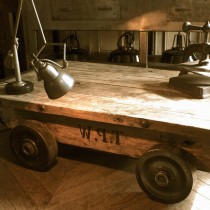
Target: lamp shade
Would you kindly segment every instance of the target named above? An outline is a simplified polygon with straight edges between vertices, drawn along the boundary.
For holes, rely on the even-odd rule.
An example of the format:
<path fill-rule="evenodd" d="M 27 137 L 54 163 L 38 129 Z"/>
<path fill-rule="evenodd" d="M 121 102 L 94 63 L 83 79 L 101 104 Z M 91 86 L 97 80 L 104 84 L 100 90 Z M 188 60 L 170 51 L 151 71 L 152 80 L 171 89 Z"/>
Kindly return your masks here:
<path fill-rule="evenodd" d="M 36 58 L 35 59 L 34 66 L 38 75 L 44 82 L 44 87 L 47 94 L 50 99 L 57 99 L 61 97 L 67 93 L 74 85 L 74 79 L 67 73 L 63 71 L 59 71 L 51 64 L 46 62 L 42 62 L 42 61 Z"/>
<path fill-rule="evenodd" d="M 56 78 L 55 78 L 50 81 L 44 81 L 44 87 L 47 94 L 50 99 L 56 99 L 61 97 L 67 93 L 74 85 L 74 79 L 68 74 L 64 72 L 59 72 Z"/>

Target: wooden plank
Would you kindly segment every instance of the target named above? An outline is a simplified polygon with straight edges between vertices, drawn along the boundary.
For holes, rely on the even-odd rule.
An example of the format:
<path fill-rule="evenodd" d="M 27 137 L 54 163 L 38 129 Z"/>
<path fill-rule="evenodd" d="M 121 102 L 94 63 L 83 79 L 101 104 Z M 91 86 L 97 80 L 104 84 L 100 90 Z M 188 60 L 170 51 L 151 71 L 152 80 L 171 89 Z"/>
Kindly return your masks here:
<path fill-rule="evenodd" d="M 94 117 L 93 113 L 103 121 L 103 118 L 109 118 L 109 115 L 123 116 L 132 118 L 147 119 L 176 124 L 182 124 L 186 126 L 190 126 L 206 128 L 210 128 L 208 107 L 209 99 L 202 100 L 195 100 L 188 98 L 183 94 L 167 87 L 168 78 L 158 80 L 159 75 L 157 70 L 157 78 L 156 75 L 156 71 L 151 71 L 140 68 L 129 67 L 118 70 L 120 67 L 116 65 L 111 65 L 107 67 L 106 65 L 92 65 L 92 69 L 96 69 L 84 78 L 85 73 L 76 70 L 77 66 L 72 63 L 70 68 L 70 71 L 74 77 L 77 83 L 73 89 L 65 96 L 57 100 L 52 101 L 47 98 L 45 92 L 44 94 L 42 83 L 35 82 L 35 74 L 31 73 L 23 77 L 35 83 L 35 89 L 33 93 L 31 93 L 19 96 L 9 96 L 5 94 L 3 84 L 0 89 L 1 97 L 1 103 L 2 107 L 5 101 L 7 107 L 10 105 L 20 109 L 26 109 L 36 111 L 40 111 L 41 107 L 44 107 L 42 111 L 44 113 L 55 113 L 55 109 L 59 109 L 59 113 L 74 117 L 77 115 L 84 115 L 88 120 L 87 115 L 90 113 Z M 100 73 L 103 68 L 105 72 L 107 68 L 112 69 L 117 73 L 104 74 Z M 171 75 L 177 75 L 177 72 L 161 71 L 162 75 L 171 73 Z M 84 63 L 83 67 L 87 66 L 87 73 L 91 65 Z M 129 76 L 122 77 L 124 74 Z M 74 73 L 71 69 L 75 69 Z M 133 85 L 135 87 L 129 87 Z M 71 112 L 68 111 L 70 108 Z"/>
<path fill-rule="evenodd" d="M 128 5 L 126 0 L 116 0 L 107 2 L 106 0 L 94 1 L 90 1 L 84 3 L 78 4 L 71 0 L 59 1 L 48 0 L 44 1 L 38 0 L 35 2 L 42 23 L 45 30 L 123 30 L 154 31 L 181 31 L 182 23 L 187 20 L 199 23 L 208 20 L 208 11 L 209 3 L 205 1 L 199 1 L 198 3 L 190 4 L 188 0 L 183 0 L 181 6 L 179 0 L 153 0 L 151 3 L 144 0 L 134 0 Z M 24 16 L 32 18 L 26 19 L 27 27 L 27 31 L 34 30 L 38 30 L 38 26 L 34 17 L 30 2 L 26 1 L 25 4 Z"/>
<path fill-rule="evenodd" d="M 137 67 L 129 67 L 117 65 L 110 65 L 80 62 L 71 62 L 68 70 L 72 74 L 76 81 L 75 87 L 65 96 L 57 100 L 49 100 L 43 90 L 43 84 L 36 81 L 35 73 L 31 72 L 22 76 L 26 80 L 34 81 L 35 89 L 32 93 L 21 95 L 6 95 L 4 91 L 4 85 L 0 85 L 0 104 L 1 116 L 5 123 L 11 128 L 17 125 L 21 120 L 28 119 L 35 119 L 44 123 L 52 130 L 56 138 L 59 142 L 89 148 L 136 157 L 141 156 L 144 151 L 154 145 L 160 143 L 167 143 L 179 145 L 189 151 L 197 158 L 197 162 L 200 168 L 205 168 L 210 165 L 210 159 L 209 155 L 210 149 L 209 143 L 210 127 L 210 116 L 209 105 L 210 99 L 199 100 L 188 98 L 183 94 L 171 89 L 167 86 L 168 78 L 176 74 L 177 76 L 177 71 L 168 71 Z"/>
<path fill-rule="evenodd" d="M 139 40 L 140 40 L 139 44 L 140 54 L 140 65 L 141 63 L 144 67 L 148 67 L 148 32 L 140 32 Z"/>
<path fill-rule="evenodd" d="M 37 120 L 45 124 L 51 130 L 57 141 L 62 143 L 67 144 L 104 151 L 112 153 L 127 155 L 134 157 L 139 157 L 148 149 L 157 144 L 164 143 L 177 145 L 187 150 L 196 157 L 197 165 L 199 169 L 205 170 L 209 170 L 210 157 L 209 156 L 210 147 L 208 146 L 210 131 L 188 127 L 184 128 L 181 126 L 173 126 L 175 125 L 168 126 L 166 122 L 165 126 L 160 123 L 156 125 L 156 129 L 144 128 L 140 127 L 136 128 L 131 126 L 127 126 L 116 124 L 104 123 L 88 120 L 84 120 L 76 118 L 70 118 L 66 116 L 60 116 L 45 114 L 37 112 L 32 112 L 18 110 L 5 113 L 6 115 L 5 120 L 8 126 L 12 128 L 24 120 L 31 119 Z"/>

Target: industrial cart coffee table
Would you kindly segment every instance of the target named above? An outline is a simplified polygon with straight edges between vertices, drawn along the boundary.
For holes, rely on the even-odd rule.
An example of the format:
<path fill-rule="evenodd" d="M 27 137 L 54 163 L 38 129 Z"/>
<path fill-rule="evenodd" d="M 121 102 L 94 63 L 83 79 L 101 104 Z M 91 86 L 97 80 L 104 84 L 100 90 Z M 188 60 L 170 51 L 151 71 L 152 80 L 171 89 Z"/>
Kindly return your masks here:
<path fill-rule="evenodd" d="M 179 75 L 177 71 L 162 70 L 128 66 L 100 64 L 84 62 L 70 62 L 67 70 L 74 78 L 76 82 L 74 88 L 67 94 L 58 100 L 50 100 L 45 93 L 42 82 L 38 82 L 34 71 L 23 74 L 23 79 L 32 81 L 35 87 L 33 92 L 22 95 L 7 95 L 4 90 L 4 86 L 7 81 L 0 84 L 0 115 L 2 120 L 11 130 L 10 137 L 11 147 L 18 159 L 25 165 L 36 170 L 43 170 L 53 163 L 57 154 L 57 142 L 81 147 L 129 156 L 137 158 L 136 174 L 137 180 L 141 188 L 150 198 L 163 203 L 175 203 L 183 200 L 190 194 L 195 178 L 195 169 L 210 171 L 210 98 L 202 99 L 194 99 L 169 87 L 168 82 L 169 78 Z"/>

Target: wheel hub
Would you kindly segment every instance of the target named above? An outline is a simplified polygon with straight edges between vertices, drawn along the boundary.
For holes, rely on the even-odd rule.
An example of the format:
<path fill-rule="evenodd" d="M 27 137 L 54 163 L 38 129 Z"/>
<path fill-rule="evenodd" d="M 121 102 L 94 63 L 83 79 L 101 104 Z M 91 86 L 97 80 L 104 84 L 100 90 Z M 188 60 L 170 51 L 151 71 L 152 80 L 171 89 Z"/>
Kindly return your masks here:
<path fill-rule="evenodd" d="M 35 142 L 29 139 L 25 139 L 22 145 L 22 151 L 24 154 L 25 155 L 30 157 L 35 156 L 38 154 L 38 149 L 35 143 L 33 143 Z"/>
<path fill-rule="evenodd" d="M 166 187 L 169 183 L 169 176 L 167 172 L 165 171 L 162 171 L 158 172 L 155 176 L 155 180 L 156 184 L 157 184 L 162 187 Z"/>

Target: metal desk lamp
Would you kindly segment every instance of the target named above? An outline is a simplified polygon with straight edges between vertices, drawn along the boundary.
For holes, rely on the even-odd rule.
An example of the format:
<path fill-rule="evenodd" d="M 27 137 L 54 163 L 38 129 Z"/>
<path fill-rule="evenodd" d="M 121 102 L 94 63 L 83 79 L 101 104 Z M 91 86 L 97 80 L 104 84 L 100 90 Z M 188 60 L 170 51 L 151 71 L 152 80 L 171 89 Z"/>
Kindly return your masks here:
<path fill-rule="evenodd" d="M 47 43 L 45 37 L 35 5 L 33 0 L 31 0 L 31 4 L 33 8 L 39 27 L 44 44 L 35 56 L 35 54 L 32 55 L 32 59 L 31 63 L 38 77 L 38 81 L 43 80 L 46 93 L 50 99 L 56 99 L 61 97 L 67 93 L 74 85 L 74 79 L 68 74 L 65 72 L 59 71 L 54 67 L 56 66 L 60 68 L 65 68 L 68 66 L 68 62 L 66 60 L 66 43 Z M 11 94 L 23 94 L 28 93 L 33 91 L 34 87 L 33 83 L 29 81 L 22 80 L 21 77 L 20 67 L 18 55 L 18 42 L 17 33 L 23 4 L 23 0 L 19 0 L 18 8 L 15 23 L 14 32 L 12 40 L 12 56 L 11 55 L 11 50 L 8 56 L 12 57 L 15 73 L 16 81 L 8 83 L 5 87 L 6 93 Z M 55 62 L 47 59 L 38 59 L 39 54 L 41 53 L 46 46 L 51 46 L 54 45 L 63 45 L 63 66 L 62 66 Z"/>
<path fill-rule="evenodd" d="M 170 86 L 195 98 L 203 98 L 210 97 L 210 61 L 209 57 L 210 51 L 210 44 L 208 40 L 210 29 L 210 22 L 207 20 L 203 26 L 197 26 L 193 25 L 189 22 L 184 22 L 182 28 L 184 32 L 188 33 L 191 31 L 199 31 L 203 32 L 205 36 L 204 38 L 204 42 L 202 43 L 190 44 L 185 48 L 184 53 L 184 60 L 189 61 L 195 61 L 193 62 L 183 63 L 177 66 L 181 69 L 179 76 L 170 78 L 169 81 L 169 86 Z"/>

